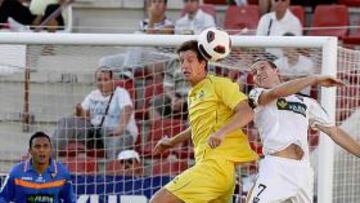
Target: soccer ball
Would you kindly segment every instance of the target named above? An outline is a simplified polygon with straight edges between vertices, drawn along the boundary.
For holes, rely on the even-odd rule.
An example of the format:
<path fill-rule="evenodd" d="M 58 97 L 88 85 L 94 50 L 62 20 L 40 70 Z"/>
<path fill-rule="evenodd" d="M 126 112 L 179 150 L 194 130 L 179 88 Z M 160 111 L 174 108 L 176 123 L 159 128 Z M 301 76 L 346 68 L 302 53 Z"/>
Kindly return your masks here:
<path fill-rule="evenodd" d="M 205 58 L 210 61 L 217 61 L 224 58 L 229 55 L 231 48 L 231 41 L 230 37 L 225 31 L 219 30 L 215 28 L 209 28 L 203 31 L 202 31 L 198 37 L 198 48 L 200 52 L 204 57 Z"/>

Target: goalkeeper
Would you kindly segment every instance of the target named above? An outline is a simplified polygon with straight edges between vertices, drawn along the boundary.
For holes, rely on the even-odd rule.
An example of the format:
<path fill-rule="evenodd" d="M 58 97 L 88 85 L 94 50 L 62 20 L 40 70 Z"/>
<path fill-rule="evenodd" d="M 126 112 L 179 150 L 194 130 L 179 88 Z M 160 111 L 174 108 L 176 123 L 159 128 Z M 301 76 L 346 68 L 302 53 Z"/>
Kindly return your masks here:
<path fill-rule="evenodd" d="M 185 202 L 190 203 L 219 202 L 223 203 L 231 200 L 235 184 L 235 166 L 242 163 L 254 161 L 258 158 L 256 153 L 249 146 L 247 137 L 240 129 L 253 119 L 253 113 L 248 104 L 247 98 L 243 93 L 239 92 L 239 86 L 228 79 L 220 77 L 212 76 L 207 73 L 207 61 L 198 50 L 197 40 L 184 42 L 178 50 L 181 70 L 186 80 L 190 83 L 191 87 L 188 96 L 188 106 L 190 127 L 172 138 L 164 138 L 155 146 L 154 153 L 157 154 L 178 144 L 187 140 L 192 139 L 194 146 L 196 164 L 178 176 L 155 194 L 150 202 L 155 203 L 176 203 Z M 210 145 L 223 142 L 217 149 L 211 149 L 207 142 L 211 143 Z"/>
<path fill-rule="evenodd" d="M 52 147 L 49 136 L 42 132 L 37 132 L 31 136 L 29 143 L 29 151 L 31 158 L 14 166 L 4 182 L 0 192 L 0 203 L 10 202 L 21 203 L 58 203 L 62 202 L 67 203 L 76 203 L 76 197 L 73 190 L 69 172 L 62 164 L 54 160 L 50 157 L 52 149 Z"/>

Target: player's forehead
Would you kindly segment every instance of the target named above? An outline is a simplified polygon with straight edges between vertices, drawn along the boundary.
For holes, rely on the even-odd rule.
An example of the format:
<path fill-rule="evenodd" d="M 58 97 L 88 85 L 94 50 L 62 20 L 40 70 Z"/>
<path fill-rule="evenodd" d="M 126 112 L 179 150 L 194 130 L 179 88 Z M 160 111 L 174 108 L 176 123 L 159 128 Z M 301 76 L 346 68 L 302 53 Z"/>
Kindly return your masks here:
<path fill-rule="evenodd" d="M 261 69 L 267 68 L 271 68 L 269 63 L 267 61 L 263 60 L 262 61 L 258 61 L 253 64 L 250 68 L 250 72 L 251 72 L 255 74 Z"/>
<path fill-rule="evenodd" d="M 185 51 L 181 51 L 179 54 L 180 59 L 189 58 L 195 57 L 197 56 L 195 52 L 192 50 L 187 50 Z"/>
<path fill-rule="evenodd" d="M 34 138 L 32 142 L 32 146 L 41 145 L 46 145 L 50 144 L 50 141 L 45 137 L 37 137 L 35 138 Z"/>

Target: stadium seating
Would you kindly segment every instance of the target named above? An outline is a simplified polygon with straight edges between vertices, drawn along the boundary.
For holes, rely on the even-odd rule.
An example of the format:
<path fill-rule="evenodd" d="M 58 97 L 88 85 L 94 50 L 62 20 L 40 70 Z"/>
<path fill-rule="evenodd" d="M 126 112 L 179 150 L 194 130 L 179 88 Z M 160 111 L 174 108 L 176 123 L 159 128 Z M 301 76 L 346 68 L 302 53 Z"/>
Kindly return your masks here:
<path fill-rule="evenodd" d="M 116 79 L 114 82 L 115 86 L 124 88 L 125 89 L 128 91 L 133 102 L 134 100 L 135 102 L 136 94 L 134 80 L 130 79 Z"/>
<path fill-rule="evenodd" d="M 188 168 L 188 163 L 186 159 L 184 160 L 160 160 L 157 162 L 156 162 L 153 164 L 152 173 L 153 176 L 175 176 L 177 175 Z"/>
<path fill-rule="evenodd" d="M 143 144 L 143 148 L 140 152 L 144 157 L 148 157 L 163 158 L 167 157 L 169 155 L 169 151 L 159 156 L 153 156 L 152 152 L 157 142 L 162 138 L 166 136 L 171 137 L 177 134 L 183 130 L 186 129 L 182 120 L 174 119 L 161 119 L 163 120 L 159 120 L 151 121 L 151 125 L 149 134 L 146 141 Z"/>
<path fill-rule="evenodd" d="M 310 30 L 308 34 L 306 35 L 319 36 L 336 36 L 340 38 L 342 38 L 346 36 L 348 32 L 348 29 L 343 27 L 349 25 L 349 19 L 348 14 L 347 7 L 343 5 L 320 5 L 316 7 L 313 18 L 312 25 L 314 29 Z M 341 27 L 343 28 L 333 29 L 322 29 L 325 27 Z"/>
<path fill-rule="evenodd" d="M 248 0 L 248 2 L 247 0 L 248 4 L 252 4 L 257 5 L 259 4 L 259 0 Z"/>
<path fill-rule="evenodd" d="M 226 11 L 224 22 L 224 28 L 230 32 L 228 33 L 235 34 L 240 33 L 242 29 L 256 30 L 258 21 L 260 17 L 259 10 L 257 5 L 240 6 L 236 6 L 230 5 Z"/>
<path fill-rule="evenodd" d="M 296 6 L 291 6 L 290 9 L 293 14 L 299 19 L 303 27 L 304 25 L 305 27 L 305 12 L 303 7 L 298 5 Z"/>
<path fill-rule="evenodd" d="M 359 7 L 360 5 L 360 0 L 338 0 L 339 5 L 340 4 L 343 4 L 348 6 Z"/>
<path fill-rule="evenodd" d="M 216 13 L 215 6 L 211 4 L 202 4 L 201 6 L 200 4 L 200 9 L 206 13 L 214 17 L 215 19 L 216 17 Z M 183 8 L 181 11 L 181 16 L 183 16 L 187 13 L 186 9 Z"/>
<path fill-rule="evenodd" d="M 360 27 L 356 28 L 353 32 L 350 32 L 350 34 L 342 39 L 344 44 L 348 45 L 346 46 L 353 45 L 359 45 L 360 43 Z M 359 26 L 360 26 L 360 24 L 356 25 Z"/>
<path fill-rule="evenodd" d="M 360 80 L 360 72 L 355 70 L 345 73 L 340 73 L 338 77 L 339 78 L 347 84 L 345 87 L 339 88 L 337 90 L 337 101 L 336 116 L 337 116 L 336 120 L 338 121 L 342 121 L 348 118 L 356 109 L 360 107 L 360 89 L 357 84 L 359 84 Z"/>
<path fill-rule="evenodd" d="M 203 3 L 206 4 L 211 4 L 222 5 L 226 5 L 227 4 L 227 0 L 203 0 Z"/>
<path fill-rule="evenodd" d="M 163 87 L 163 83 L 158 83 L 156 84 L 151 84 L 144 87 L 143 91 L 143 95 L 136 99 L 136 105 L 135 118 L 138 119 L 143 120 L 148 119 L 148 112 L 150 105 L 150 100 L 155 96 L 163 94 L 164 90 Z"/>
<path fill-rule="evenodd" d="M 87 158 L 85 154 L 80 154 L 74 157 L 67 157 L 61 158 L 62 163 L 66 166 L 71 173 L 76 174 L 87 174 L 92 175 L 97 173 L 98 171 L 98 166 L 95 158 L 88 157 Z"/>
<path fill-rule="evenodd" d="M 59 156 L 64 157 L 73 157 L 77 156 L 77 155 L 85 152 L 85 145 L 79 142 L 74 141 L 70 141 L 65 147 L 64 149 L 60 149 L 58 153 Z"/>

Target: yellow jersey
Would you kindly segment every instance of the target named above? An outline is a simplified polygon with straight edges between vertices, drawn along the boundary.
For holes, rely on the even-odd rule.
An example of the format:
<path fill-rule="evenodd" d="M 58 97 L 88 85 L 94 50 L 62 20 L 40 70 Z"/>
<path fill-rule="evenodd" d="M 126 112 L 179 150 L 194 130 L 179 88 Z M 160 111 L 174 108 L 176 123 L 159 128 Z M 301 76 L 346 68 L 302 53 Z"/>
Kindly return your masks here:
<path fill-rule="evenodd" d="M 229 122 L 235 112 L 235 109 L 238 103 L 247 99 L 246 95 L 239 91 L 239 85 L 226 78 L 211 75 L 207 75 L 205 79 L 200 82 L 190 89 L 188 96 L 188 104 L 189 118 L 195 154 L 195 158 L 197 162 L 205 158 L 218 158 L 227 160 L 238 163 L 252 161 L 258 158 L 257 154 L 253 151 L 249 145 L 247 137 L 240 128 L 226 135 L 223 141 L 219 147 L 212 149 L 208 146 L 207 141 L 208 137 Z"/>

